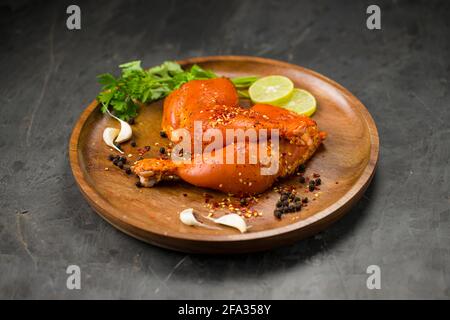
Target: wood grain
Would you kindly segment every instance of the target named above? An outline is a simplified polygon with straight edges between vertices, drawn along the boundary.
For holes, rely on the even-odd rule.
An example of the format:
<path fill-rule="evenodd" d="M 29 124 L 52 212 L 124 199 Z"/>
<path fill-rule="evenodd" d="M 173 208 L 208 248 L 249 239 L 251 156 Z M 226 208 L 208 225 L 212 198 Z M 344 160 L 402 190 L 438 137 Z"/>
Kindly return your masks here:
<path fill-rule="evenodd" d="M 102 131 L 107 126 L 118 126 L 115 122 L 101 114 L 96 101 L 92 102 L 81 115 L 73 130 L 69 149 L 70 161 L 74 177 L 81 191 L 95 211 L 117 228 L 134 237 L 155 245 L 185 252 L 204 253 L 240 253 L 264 250 L 291 243 L 322 230 L 342 216 L 363 194 L 374 174 L 379 152 L 379 141 L 376 126 L 368 111 L 358 99 L 337 83 L 313 71 L 287 63 L 263 58 L 236 56 L 217 56 L 190 59 L 180 62 L 184 67 L 196 63 L 221 75 L 230 76 L 281 74 L 290 77 L 297 87 L 306 89 L 315 95 L 319 108 L 313 117 L 321 130 L 328 132 L 328 138 L 312 159 L 308 162 L 306 174 L 319 173 L 323 182 L 319 197 L 300 212 L 295 214 L 286 214 L 281 221 L 275 218 L 272 212 L 279 195 L 271 189 L 262 194 L 255 208 L 264 213 L 262 217 L 248 219 L 248 224 L 252 225 L 251 232 L 240 234 L 233 229 L 213 230 L 185 226 L 178 219 L 179 212 L 185 208 L 191 207 L 202 216 L 207 214 L 204 204 L 204 192 L 208 193 L 218 200 L 227 196 L 218 192 L 195 187 L 182 182 L 165 183 L 153 188 L 139 189 L 135 187 L 136 178 L 127 175 L 109 162 L 106 157 L 112 152 L 102 141 Z M 156 156 L 157 152 L 154 143 L 167 144 L 167 140 L 159 136 L 162 107 L 161 101 L 142 108 L 132 129 L 139 148 L 149 144 L 152 148 L 148 156 Z M 295 185 L 301 193 L 311 199 L 315 196 L 301 188 L 297 176 L 282 180 L 278 185 Z M 123 147 L 126 154 L 130 153 L 137 157 L 136 149 L 125 143 Z"/>

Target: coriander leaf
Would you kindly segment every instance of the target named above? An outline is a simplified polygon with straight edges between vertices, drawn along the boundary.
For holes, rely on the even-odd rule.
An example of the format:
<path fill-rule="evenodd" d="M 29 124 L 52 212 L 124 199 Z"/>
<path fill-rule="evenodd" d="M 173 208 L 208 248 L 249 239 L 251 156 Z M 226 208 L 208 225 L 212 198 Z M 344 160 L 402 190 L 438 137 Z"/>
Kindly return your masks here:
<path fill-rule="evenodd" d="M 121 68 L 123 77 L 124 76 L 127 76 L 132 71 L 142 71 L 141 62 L 140 60 L 135 60 L 137 61 L 133 61 L 119 65 L 119 68 Z"/>
<path fill-rule="evenodd" d="M 249 92 L 248 94 L 248 90 L 244 90 L 238 89 L 237 92 L 239 97 L 249 99 L 250 97 Z"/>
<path fill-rule="evenodd" d="M 147 72 L 150 75 L 157 76 L 163 78 L 175 75 L 183 72 L 181 66 L 174 62 L 170 61 L 167 61 L 162 64 L 149 69 Z"/>
<path fill-rule="evenodd" d="M 193 76 L 194 78 L 199 79 L 203 79 L 216 78 L 217 76 L 216 74 L 209 70 L 202 69 L 201 67 L 196 64 L 194 64 L 191 68 L 190 72 Z"/>
<path fill-rule="evenodd" d="M 174 62 L 170 61 L 166 61 L 163 65 L 165 65 L 165 66 L 170 74 L 173 75 L 178 74 L 184 72 L 180 65 Z"/>
<path fill-rule="evenodd" d="M 236 77 L 231 79 L 236 88 L 247 88 L 251 86 L 255 81 L 259 79 L 259 77 L 255 76 L 246 76 L 242 77 Z"/>
<path fill-rule="evenodd" d="M 165 97 L 183 84 L 191 80 L 200 79 L 206 79 L 218 77 L 211 71 L 203 69 L 197 65 L 193 65 L 189 71 L 184 71 L 179 64 L 171 61 L 167 61 L 158 66 L 145 70 L 141 68 L 141 62 L 137 60 L 122 64 L 118 67 L 121 69 L 121 76 L 117 78 L 108 73 L 98 76 L 98 80 L 102 85 L 102 92 L 98 95 L 97 99 L 102 105 L 101 111 L 105 113 L 108 108 L 111 108 L 113 113 L 122 120 L 127 120 L 137 115 L 138 106 L 135 101 L 146 103 L 158 100 Z"/>
<path fill-rule="evenodd" d="M 106 112 L 106 108 L 107 109 L 114 94 L 114 91 L 102 91 L 98 96 L 98 100 L 102 105 L 102 112 Z"/>
<path fill-rule="evenodd" d="M 103 89 L 103 90 L 107 90 L 117 86 L 117 82 L 115 78 L 111 74 L 107 73 L 106 74 L 102 74 L 98 76 L 97 75 L 98 81 L 98 82 L 104 86 Z"/>
<path fill-rule="evenodd" d="M 127 101 L 117 100 L 112 100 L 111 102 L 112 108 L 113 106 L 114 111 L 123 112 L 126 110 L 127 103 L 125 102 Z"/>

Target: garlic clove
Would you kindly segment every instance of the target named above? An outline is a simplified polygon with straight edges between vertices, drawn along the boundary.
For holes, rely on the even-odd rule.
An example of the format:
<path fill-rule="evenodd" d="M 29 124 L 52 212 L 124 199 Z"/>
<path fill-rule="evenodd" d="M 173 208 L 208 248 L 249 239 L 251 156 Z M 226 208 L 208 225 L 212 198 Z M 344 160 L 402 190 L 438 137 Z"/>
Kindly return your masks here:
<path fill-rule="evenodd" d="M 212 218 L 207 218 L 210 220 L 216 223 L 224 225 L 235 228 L 241 232 L 241 233 L 245 233 L 249 228 L 246 224 L 245 220 L 240 216 L 237 214 L 232 213 L 234 214 L 227 214 L 223 216 L 216 219 Z"/>
<path fill-rule="evenodd" d="M 132 129 L 130 125 L 125 121 L 124 121 L 110 113 L 110 112 L 107 108 L 107 112 L 110 116 L 120 122 L 121 128 L 119 133 L 115 140 L 116 143 L 120 143 L 124 142 L 128 140 L 132 137 Z"/>
<path fill-rule="evenodd" d="M 119 120 L 121 124 L 121 128 L 118 136 L 117 137 L 115 141 L 116 143 L 120 143 L 124 142 L 128 140 L 132 137 L 132 129 L 130 125 L 126 122 L 122 120 L 119 119 Z"/>
<path fill-rule="evenodd" d="M 187 225 L 197 225 L 199 222 L 195 217 L 193 214 L 193 210 L 191 207 L 180 212 L 179 219 L 180 217 L 181 222 Z"/>
<path fill-rule="evenodd" d="M 209 229 L 220 230 L 220 228 L 215 227 L 204 224 L 197 220 L 193 212 L 193 208 L 189 208 L 180 212 L 179 218 L 183 224 L 191 226 L 196 226 L 205 228 Z"/>
<path fill-rule="evenodd" d="M 125 153 L 117 147 L 114 143 L 114 139 L 118 136 L 120 131 L 119 129 L 107 127 L 107 128 L 104 129 L 103 134 L 103 139 L 106 145 L 107 145 L 115 149 L 121 153 L 121 154 Z"/>

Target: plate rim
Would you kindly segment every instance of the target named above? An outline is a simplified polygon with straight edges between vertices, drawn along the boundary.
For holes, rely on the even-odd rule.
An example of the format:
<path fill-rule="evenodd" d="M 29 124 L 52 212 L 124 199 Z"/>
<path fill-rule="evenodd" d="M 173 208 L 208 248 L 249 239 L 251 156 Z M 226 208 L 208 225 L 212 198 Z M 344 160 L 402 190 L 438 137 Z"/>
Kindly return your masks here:
<path fill-rule="evenodd" d="M 177 250 L 171 246 L 152 241 L 144 237 L 130 231 L 132 229 L 136 232 L 150 234 L 154 237 L 163 237 L 175 241 L 183 241 L 204 243 L 241 242 L 252 241 L 286 235 L 300 230 L 306 227 L 312 227 L 323 220 L 331 220 L 336 216 L 347 211 L 346 206 L 359 199 L 370 183 L 375 173 L 379 155 L 379 136 L 375 122 L 367 109 L 361 101 L 347 89 L 333 80 L 319 73 L 304 67 L 278 60 L 253 56 L 229 55 L 218 55 L 216 56 L 195 57 L 176 61 L 182 65 L 186 65 L 216 61 L 255 62 L 265 64 L 269 64 L 292 69 L 296 69 L 302 72 L 310 74 L 335 87 L 344 94 L 346 98 L 350 98 L 357 103 L 351 106 L 361 112 L 368 129 L 370 138 L 370 154 L 368 162 L 362 173 L 352 186 L 342 197 L 326 208 L 303 220 L 275 228 L 250 233 L 225 235 L 193 234 L 177 232 L 158 232 L 144 227 L 137 222 L 133 224 L 121 215 L 118 209 L 111 204 L 93 188 L 83 173 L 82 166 L 79 161 L 79 152 L 78 148 L 80 135 L 85 124 L 90 115 L 100 105 L 95 98 L 80 115 L 73 128 L 69 144 L 69 159 L 71 170 L 77 185 L 83 195 L 96 212 L 108 222 L 126 234 L 152 244 Z M 128 225 L 129 230 L 120 226 L 119 222 Z"/>

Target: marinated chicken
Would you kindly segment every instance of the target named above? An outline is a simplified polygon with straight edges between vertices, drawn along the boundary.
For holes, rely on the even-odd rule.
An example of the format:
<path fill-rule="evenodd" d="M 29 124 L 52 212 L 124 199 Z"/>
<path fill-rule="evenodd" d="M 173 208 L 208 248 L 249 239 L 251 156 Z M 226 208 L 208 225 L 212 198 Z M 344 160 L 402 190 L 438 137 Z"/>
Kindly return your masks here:
<path fill-rule="evenodd" d="M 202 147 L 200 153 L 195 151 L 195 140 L 191 141 L 191 152 L 183 154 L 184 161 L 174 161 L 170 159 L 144 159 L 137 162 L 131 170 L 138 175 L 143 186 L 151 187 L 160 181 L 177 177 L 193 185 L 235 194 L 253 194 L 265 191 L 278 179 L 295 173 L 298 167 L 311 157 L 325 138 L 325 133 L 319 130 L 314 120 L 273 105 L 257 104 L 248 109 L 240 106 L 237 92 L 231 81 L 225 78 L 218 78 L 207 80 L 192 80 L 171 93 L 165 100 L 163 113 L 162 128 L 173 143 L 179 143 L 184 137 L 180 136 L 179 129 L 187 130 L 193 138 L 198 128 L 204 133 L 211 129 L 219 130 L 222 134 L 223 140 L 215 141 L 219 147 L 209 154 L 214 159 L 208 159 L 205 155 L 205 148 L 211 141 L 199 141 Z M 237 136 L 227 139 L 228 129 L 245 133 L 249 128 L 256 134 L 247 136 L 238 143 Z M 244 162 L 234 161 L 230 163 L 229 159 L 236 159 L 242 155 L 246 158 Z M 256 151 L 267 156 L 252 158 Z M 269 139 L 261 140 L 262 129 Z M 270 172 L 275 161 L 276 170 Z M 201 121 L 200 128 L 195 127 L 197 122 Z M 277 129 L 274 137 L 273 129 Z M 196 161 L 199 157 L 202 161 Z M 271 160 L 267 161 L 269 155 Z"/>

